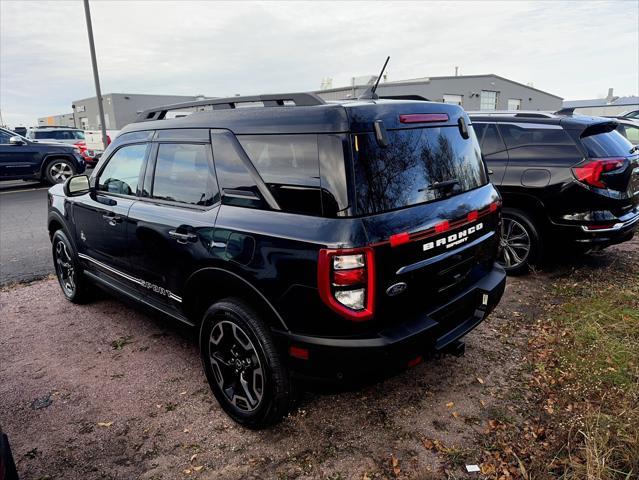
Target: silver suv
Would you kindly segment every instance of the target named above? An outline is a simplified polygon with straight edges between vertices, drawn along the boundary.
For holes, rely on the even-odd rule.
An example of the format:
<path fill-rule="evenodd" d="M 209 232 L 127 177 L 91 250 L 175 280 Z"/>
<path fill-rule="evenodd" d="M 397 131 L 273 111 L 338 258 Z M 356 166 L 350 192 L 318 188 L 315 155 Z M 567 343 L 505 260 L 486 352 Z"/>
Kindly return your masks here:
<path fill-rule="evenodd" d="M 27 130 L 26 137 L 32 140 L 62 143 L 74 145 L 85 140 L 85 135 L 83 130 L 71 127 L 32 127 Z"/>

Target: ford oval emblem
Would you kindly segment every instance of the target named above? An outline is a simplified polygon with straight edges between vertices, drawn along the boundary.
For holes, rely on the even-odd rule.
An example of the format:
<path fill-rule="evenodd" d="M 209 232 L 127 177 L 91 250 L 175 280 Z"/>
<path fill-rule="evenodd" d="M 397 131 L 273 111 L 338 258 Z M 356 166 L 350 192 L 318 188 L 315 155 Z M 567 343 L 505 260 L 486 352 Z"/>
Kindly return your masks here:
<path fill-rule="evenodd" d="M 394 284 L 387 288 L 386 292 L 388 296 L 396 296 L 400 294 L 406 290 L 408 285 L 404 282 L 400 282 L 395 284 Z"/>

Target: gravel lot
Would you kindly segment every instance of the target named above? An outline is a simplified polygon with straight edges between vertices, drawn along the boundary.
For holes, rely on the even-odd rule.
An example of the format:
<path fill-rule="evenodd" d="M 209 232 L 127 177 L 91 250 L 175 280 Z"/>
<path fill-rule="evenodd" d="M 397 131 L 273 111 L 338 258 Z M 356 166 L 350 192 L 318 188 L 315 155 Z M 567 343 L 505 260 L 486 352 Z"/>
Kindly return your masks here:
<path fill-rule="evenodd" d="M 0 422 L 12 442 L 19 472 L 24 479 L 63 478 L 103 479 L 248 478 L 466 478 L 464 463 L 478 463 L 482 446 L 476 445 L 477 435 L 490 419 L 513 412 L 512 402 L 527 391 L 516 391 L 525 354 L 525 326 L 534 320 L 539 308 L 552 300 L 546 286 L 555 274 L 571 265 L 546 273 L 510 279 L 504 299 L 492 316 L 467 337 L 467 352 L 463 358 L 446 357 L 429 361 L 393 378 L 355 391 L 305 393 L 298 410 L 272 429 L 253 433 L 237 426 L 220 411 L 204 379 L 194 334 L 106 296 L 87 306 L 77 306 L 65 301 L 53 278 L 0 291 Z M 593 257 L 603 265 L 639 245 L 636 240 L 619 248 L 612 248 Z M 449 447 L 445 450 L 423 447 L 431 439 Z M 591 256 L 579 261 L 591 262 Z"/>

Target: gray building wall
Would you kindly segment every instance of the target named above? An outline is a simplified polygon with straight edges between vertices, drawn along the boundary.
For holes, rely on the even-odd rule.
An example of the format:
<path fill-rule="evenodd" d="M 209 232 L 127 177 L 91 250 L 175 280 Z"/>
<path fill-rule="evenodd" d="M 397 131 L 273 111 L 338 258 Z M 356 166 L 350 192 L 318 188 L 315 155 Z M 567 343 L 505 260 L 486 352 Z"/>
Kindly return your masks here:
<path fill-rule="evenodd" d="M 381 96 L 418 95 L 435 102 L 444 102 L 444 95 L 460 95 L 462 102 L 462 107 L 467 111 L 480 110 L 481 91 L 497 92 L 497 103 L 496 110 L 508 110 L 508 99 L 521 100 L 521 110 L 544 110 L 555 111 L 561 108 L 563 98 L 495 75 L 482 75 L 441 77 L 418 79 L 412 81 L 380 83 L 376 93 Z M 326 100 L 338 100 L 346 98 L 354 98 L 364 92 L 368 86 L 356 86 L 324 90 L 315 92 Z"/>
<path fill-rule="evenodd" d="M 53 116 L 42 117 L 38 119 L 38 126 L 54 126 L 73 127 L 75 126 L 74 121 L 73 113 L 67 113 L 69 114 L 51 115 Z"/>
<path fill-rule="evenodd" d="M 105 115 L 106 130 L 119 130 L 136 119 L 138 112 L 152 107 L 169 104 L 196 100 L 203 97 L 189 96 L 163 95 L 129 94 L 110 94 L 103 95 L 103 104 Z M 99 119 L 97 97 L 73 101 L 73 110 L 77 127 L 87 130 L 97 130 L 101 128 Z"/>

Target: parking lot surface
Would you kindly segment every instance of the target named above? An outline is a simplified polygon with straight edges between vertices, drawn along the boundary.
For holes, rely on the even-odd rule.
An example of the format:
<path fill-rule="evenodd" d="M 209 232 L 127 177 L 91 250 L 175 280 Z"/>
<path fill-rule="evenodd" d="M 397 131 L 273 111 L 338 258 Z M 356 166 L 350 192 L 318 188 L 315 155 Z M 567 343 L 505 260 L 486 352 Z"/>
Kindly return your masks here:
<path fill-rule="evenodd" d="M 47 188 L 40 183 L 12 182 L 1 182 L 0 187 L 0 286 L 8 283 L 28 281 L 45 276 L 54 272 L 51 256 L 51 247 L 46 228 L 47 208 L 46 199 Z"/>
<path fill-rule="evenodd" d="M 527 329 L 539 319 L 543 307 L 553 303 L 552 282 L 573 282 L 570 272 L 583 267 L 577 264 L 549 272 L 510 279 L 503 301 L 489 319 L 467 336 L 466 356 L 431 359 L 391 379 L 356 390 L 304 393 L 298 409 L 272 429 L 254 432 L 238 427 L 219 408 L 205 382 L 193 333 L 103 295 L 89 305 L 77 306 L 64 300 L 54 279 L 3 289 L 0 293 L 0 406 L 0 423 L 10 437 L 21 478 L 107 479 L 124 478 L 159 479 L 194 478 L 236 479 L 245 478 L 422 478 L 480 478 L 465 473 L 465 464 L 479 463 L 484 447 L 477 437 L 498 419 L 520 422 L 513 404 L 530 394 L 521 380 L 530 376 L 523 368 L 526 362 Z M 635 241 L 610 249 L 594 257 L 605 276 L 607 264 L 623 262 L 631 250 L 635 253 L 639 242 Z"/>

